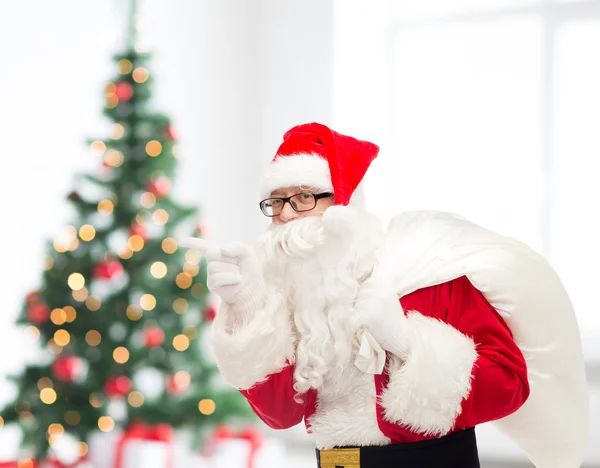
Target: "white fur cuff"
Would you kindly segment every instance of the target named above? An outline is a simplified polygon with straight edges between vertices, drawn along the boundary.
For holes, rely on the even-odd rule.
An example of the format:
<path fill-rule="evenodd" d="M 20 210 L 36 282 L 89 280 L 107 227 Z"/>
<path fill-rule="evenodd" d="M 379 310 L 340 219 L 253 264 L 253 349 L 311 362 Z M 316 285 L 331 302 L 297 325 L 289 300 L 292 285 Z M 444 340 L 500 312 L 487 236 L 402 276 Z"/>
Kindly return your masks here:
<path fill-rule="evenodd" d="M 266 307 L 258 312 L 249 322 L 231 330 L 227 329 L 227 315 L 235 312 L 230 310 L 226 304 L 222 304 L 213 324 L 212 333 L 212 346 L 221 374 L 227 382 L 241 390 L 246 390 L 263 381 L 271 374 L 278 372 L 287 365 L 287 361 L 292 362 L 294 355 L 294 345 L 291 332 L 290 315 L 281 296 L 272 294 L 267 300 Z"/>
<path fill-rule="evenodd" d="M 472 369 L 477 358 L 476 347 L 473 340 L 446 323 L 411 311 L 407 316 L 407 325 L 408 352 L 405 361 L 395 356 L 390 356 L 388 367 L 389 383 L 381 398 L 381 404 L 384 409 L 386 420 L 407 426 L 414 432 L 430 435 L 444 435 L 450 431 L 462 410 L 462 401 L 467 398 L 471 390 Z"/>

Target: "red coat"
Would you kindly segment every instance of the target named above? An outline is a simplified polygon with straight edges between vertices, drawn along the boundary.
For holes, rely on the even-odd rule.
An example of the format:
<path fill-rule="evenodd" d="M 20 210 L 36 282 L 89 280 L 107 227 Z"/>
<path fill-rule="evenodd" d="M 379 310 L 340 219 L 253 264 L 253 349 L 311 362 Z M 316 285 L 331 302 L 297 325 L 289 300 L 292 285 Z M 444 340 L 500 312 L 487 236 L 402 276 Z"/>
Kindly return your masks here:
<path fill-rule="evenodd" d="M 411 442 L 433 438 L 439 435 L 460 430 L 509 415 L 518 409 L 528 398 L 529 392 L 526 363 L 507 326 L 495 309 L 487 302 L 481 292 L 474 288 L 465 276 L 445 283 L 421 289 L 402 297 L 400 301 L 404 311 L 414 311 L 428 318 L 428 322 L 454 335 L 457 331 L 471 339 L 475 346 L 476 358 L 471 368 L 470 381 L 458 399 L 460 407 L 453 413 L 451 427 L 441 430 L 415 430 L 415 421 L 389 420 L 390 408 L 382 407 L 381 398 L 391 379 L 395 378 L 394 370 L 387 366 L 383 374 L 374 376 L 374 384 L 377 394 L 377 423 L 382 433 L 394 443 Z M 315 415 L 317 396 L 316 391 L 309 391 L 300 403 L 294 399 L 293 378 L 293 366 L 288 364 L 279 372 L 269 375 L 265 380 L 246 390 L 241 390 L 256 414 L 269 426 L 275 429 L 285 429 L 296 425 L 304 419 L 308 433 L 310 429 L 311 416 Z M 416 380 L 413 387 L 418 388 L 420 379 L 432 376 L 424 374 L 436 369 L 423 369 L 406 377 Z M 430 336 L 429 349 L 435 351 L 438 343 L 432 341 L 435 335 Z M 421 328 L 425 333 L 418 337 L 420 341 L 427 342 L 428 336 L 427 330 Z M 439 342 L 440 355 L 449 351 Z M 454 372 L 445 366 L 441 375 Z"/>

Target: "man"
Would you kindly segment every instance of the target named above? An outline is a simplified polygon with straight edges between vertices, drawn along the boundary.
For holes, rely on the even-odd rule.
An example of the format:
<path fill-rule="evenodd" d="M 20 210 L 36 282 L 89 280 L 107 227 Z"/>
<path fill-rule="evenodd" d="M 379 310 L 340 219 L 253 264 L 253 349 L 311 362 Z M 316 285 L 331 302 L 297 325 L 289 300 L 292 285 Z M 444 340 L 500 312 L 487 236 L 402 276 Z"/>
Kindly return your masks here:
<path fill-rule="evenodd" d="M 554 272 L 539 256 L 519 242 L 494 234 L 452 214 L 429 212 L 406 213 L 394 219 L 386 231 L 364 207 L 361 181 L 379 150 L 376 145 L 334 132 L 325 126 L 315 123 L 296 126 L 287 132 L 263 182 L 260 208 L 273 222 L 255 250 L 238 242 L 219 247 L 198 239 L 187 239 L 182 245 L 207 251 L 208 287 L 223 299 L 213 326 L 214 352 L 223 377 L 242 392 L 257 415 L 270 427 L 283 430 L 304 421 L 309 435 L 316 442 L 319 467 L 479 468 L 474 426 L 493 420 L 522 447 L 537 467 L 579 467 L 587 436 L 587 399 L 578 329 L 568 298 Z"/>

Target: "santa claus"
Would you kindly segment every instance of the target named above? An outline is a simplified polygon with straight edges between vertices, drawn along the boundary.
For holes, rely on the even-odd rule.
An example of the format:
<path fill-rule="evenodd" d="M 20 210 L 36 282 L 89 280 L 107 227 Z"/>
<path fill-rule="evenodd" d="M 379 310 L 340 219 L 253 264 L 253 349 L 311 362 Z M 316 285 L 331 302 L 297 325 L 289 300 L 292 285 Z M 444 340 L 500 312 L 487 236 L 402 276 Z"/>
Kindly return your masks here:
<path fill-rule="evenodd" d="M 378 152 L 377 145 L 337 133 L 323 125 L 312 123 L 294 127 L 285 134 L 262 185 L 261 212 L 273 221 L 255 248 L 236 242 L 221 247 L 200 239 L 187 239 L 181 244 L 207 252 L 208 287 L 223 299 L 211 332 L 215 355 L 223 377 L 242 392 L 257 415 L 271 428 L 286 429 L 303 422 L 317 449 L 317 463 L 321 468 L 346 467 L 467 468 L 480 466 L 474 429 L 479 424 L 494 420 L 525 452 L 537 467 L 575 468 L 581 464 L 587 438 L 587 396 L 579 332 L 570 301 L 555 273 L 543 258 L 518 241 L 493 233 L 452 214 L 437 212 L 411 212 L 397 216 L 385 231 L 376 217 L 365 210 L 361 181 Z"/>

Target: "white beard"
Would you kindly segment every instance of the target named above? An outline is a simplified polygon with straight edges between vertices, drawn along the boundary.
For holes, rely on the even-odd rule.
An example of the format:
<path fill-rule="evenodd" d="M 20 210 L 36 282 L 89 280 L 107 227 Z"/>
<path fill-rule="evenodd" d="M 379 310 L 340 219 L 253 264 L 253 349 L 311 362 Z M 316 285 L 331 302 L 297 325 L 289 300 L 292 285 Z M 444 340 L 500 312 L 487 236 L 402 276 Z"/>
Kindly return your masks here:
<path fill-rule="evenodd" d="M 333 206 L 327 209 L 323 216 L 311 216 L 279 225 L 272 224 L 259 243 L 259 254 L 262 259 L 267 283 L 272 287 L 286 293 L 298 335 L 294 379 L 294 389 L 301 394 L 312 388 L 317 389 L 322 386 L 324 375 L 334 367 L 342 369 L 351 362 L 356 329 L 353 322 L 353 307 L 360 284 L 371 272 L 376 263 L 377 251 L 383 240 L 383 232 L 379 220 L 371 214 L 357 208 Z"/>

